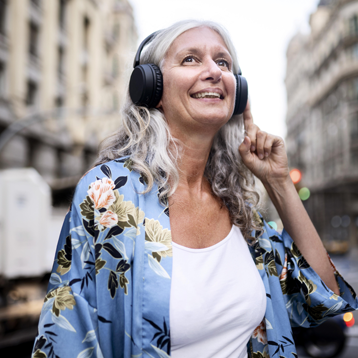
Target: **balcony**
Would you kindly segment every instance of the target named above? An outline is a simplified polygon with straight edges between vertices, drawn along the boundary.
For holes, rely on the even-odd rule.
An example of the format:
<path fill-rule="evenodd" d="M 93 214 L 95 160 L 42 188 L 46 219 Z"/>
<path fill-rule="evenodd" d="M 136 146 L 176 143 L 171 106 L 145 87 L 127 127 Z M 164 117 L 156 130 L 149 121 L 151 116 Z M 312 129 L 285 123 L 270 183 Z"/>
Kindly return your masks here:
<path fill-rule="evenodd" d="M 347 31 L 347 32 L 340 37 L 339 41 L 335 44 L 331 44 L 331 46 L 325 57 L 320 61 L 317 61 L 316 64 L 315 68 L 312 70 L 317 74 L 318 74 L 327 66 L 328 66 L 332 59 L 333 61 L 342 51 L 358 42 L 358 33 L 351 33 Z"/>
<path fill-rule="evenodd" d="M 358 61 L 348 55 L 348 51 L 345 50 L 344 52 L 341 52 L 337 58 L 327 66 L 327 68 L 319 74 L 316 74 L 311 83 L 312 95 L 310 99 L 310 104 L 313 105 L 325 96 L 327 96 L 332 89 L 339 83 L 344 80 L 349 78 L 354 77 L 358 74 Z"/>

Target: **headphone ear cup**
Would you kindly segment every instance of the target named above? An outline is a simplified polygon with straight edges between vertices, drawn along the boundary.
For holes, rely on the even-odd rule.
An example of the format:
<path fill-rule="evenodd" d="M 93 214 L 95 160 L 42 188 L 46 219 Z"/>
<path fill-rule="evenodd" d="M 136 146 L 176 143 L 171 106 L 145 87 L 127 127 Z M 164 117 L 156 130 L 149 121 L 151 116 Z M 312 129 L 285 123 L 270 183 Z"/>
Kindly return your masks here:
<path fill-rule="evenodd" d="M 144 106 L 148 108 L 155 108 L 159 102 L 161 98 L 163 89 L 163 85 L 162 74 L 158 66 L 151 64 L 145 64 L 135 67 L 131 76 L 129 86 L 129 93 L 132 100 L 135 105 L 140 106 Z"/>
<path fill-rule="evenodd" d="M 240 75 L 235 74 L 235 76 L 237 84 L 236 89 L 236 93 L 235 106 L 234 110 L 233 115 L 238 115 L 243 113 L 246 107 L 248 98 L 248 85 L 246 79 Z"/>
<path fill-rule="evenodd" d="M 149 106 L 149 108 L 155 108 L 158 104 L 161 99 L 163 91 L 163 77 L 161 71 L 158 66 L 154 64 L 150 64 L 155 74 L 155 83 L 153 97 L 151 102 Z"/>

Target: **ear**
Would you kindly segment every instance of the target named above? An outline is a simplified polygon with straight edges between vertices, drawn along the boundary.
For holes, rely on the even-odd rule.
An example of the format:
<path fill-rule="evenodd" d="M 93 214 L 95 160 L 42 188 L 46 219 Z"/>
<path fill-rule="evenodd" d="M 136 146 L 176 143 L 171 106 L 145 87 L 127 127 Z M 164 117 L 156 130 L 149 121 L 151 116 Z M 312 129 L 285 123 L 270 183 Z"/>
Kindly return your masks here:
<path fill-rule="evenodd" d="M 161 110 L 162 110 L 162 100 L 161 98 L 158 104 L 157 104 L 155 108 Z"/>

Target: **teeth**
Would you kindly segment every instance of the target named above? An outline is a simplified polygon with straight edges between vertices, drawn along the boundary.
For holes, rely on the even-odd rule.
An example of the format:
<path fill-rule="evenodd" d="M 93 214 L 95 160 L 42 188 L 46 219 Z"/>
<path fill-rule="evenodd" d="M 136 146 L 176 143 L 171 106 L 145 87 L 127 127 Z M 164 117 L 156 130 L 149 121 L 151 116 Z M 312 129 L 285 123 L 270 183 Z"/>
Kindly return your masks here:
<path fill-rule="evenodd" d="M 221 97 L 219 93 L 211 92 L 204 92 L 200 93 L 197 93 L 191 96 L 194 98 L 219 98 Z"/>

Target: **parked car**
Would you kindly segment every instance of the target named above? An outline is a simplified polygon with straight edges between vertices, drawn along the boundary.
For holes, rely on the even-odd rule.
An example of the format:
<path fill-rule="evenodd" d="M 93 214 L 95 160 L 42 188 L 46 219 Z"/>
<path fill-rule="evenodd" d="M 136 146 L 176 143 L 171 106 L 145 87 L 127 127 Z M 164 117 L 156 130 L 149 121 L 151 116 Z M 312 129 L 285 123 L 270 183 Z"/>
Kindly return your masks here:
<path fill-rule="evenodd" d="M 343 319 L 343 314 L 329 319 L 317 327 L 309 328 L 305 328 L 299 327 L 293 328 L 293 336 L 297 346 L 302 346 L 308 356 L 315 358 L 332 358 L 337 357 L 341 354 L 345 347 L 346 341 L 346 336 L 345 332 L 348 327 Z"/>

